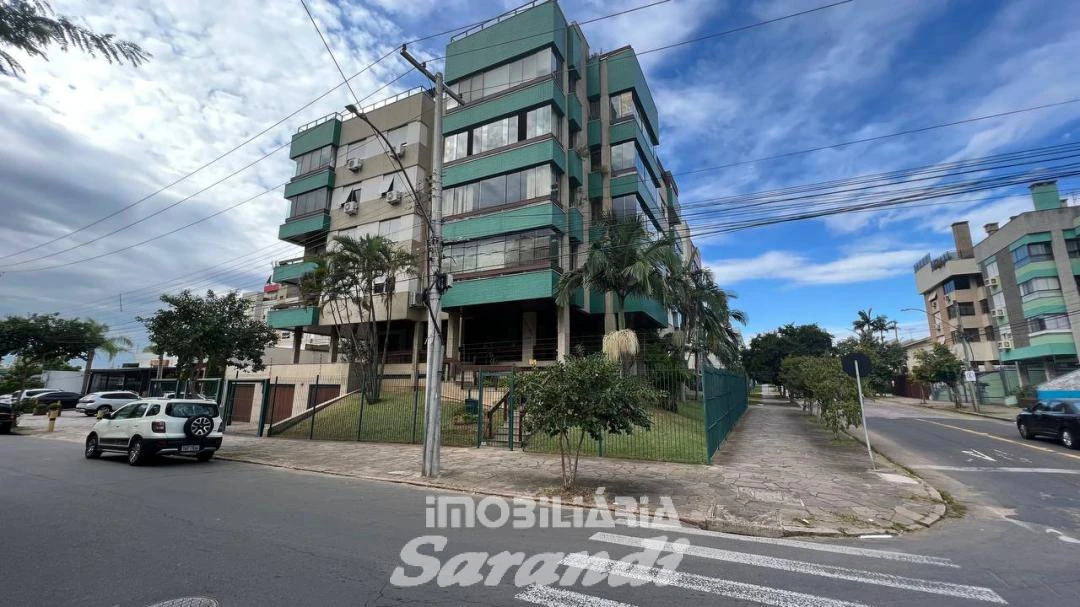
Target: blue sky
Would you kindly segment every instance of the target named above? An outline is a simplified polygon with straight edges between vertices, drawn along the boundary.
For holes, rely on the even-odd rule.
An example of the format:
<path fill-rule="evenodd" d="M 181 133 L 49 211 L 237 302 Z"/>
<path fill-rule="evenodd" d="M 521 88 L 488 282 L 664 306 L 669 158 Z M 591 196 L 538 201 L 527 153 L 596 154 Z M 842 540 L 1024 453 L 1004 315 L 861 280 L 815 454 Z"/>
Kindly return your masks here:
<path fill-rule="evenodd" d="M 1077 135 L 1080 103 L 855 146 L 683 175 L 689 171 L 1079 97 L 1080 83 L 1072 66 L 1080 52 L 1080 5 L 1066 0 L 889 2 L 860 1 L 734 34 L 641 56 L 661 115 L 661 159 L 679 181 L 683 206 L 705 200 L 1069 142 Z M 0 256 L 55 237 L 141 198 L 245 140 L 340 82 L 299 2 L 211 1 L 64 0 L 53 3 L 58 12 L 81 15 L 90 26 L 138 41 L 155 55 L 141 70 L 54 51 L 49 61 L 26 59 L 26 78 L 0 80 L 0 139 L 11 143 L 0 149 Z M 978 240 L 983 223 L 1005 220 L 1030 206 L 1025 187 L 950 200 L 951 204 L 844 215 L 702 238 L 702 257 L 750 316 L 747 337 L 788 322 L 816 322 L 841 336 L 858 309 L 870 307 L 901 321 L 906 337 L 926 333 L 922 317 L 899 309 L 920 305 L 910 266 L 922 255 L 951 248 L 950 222 L 968 219 Z M 93 261 L 81 261 L 168 231 L 283 183 L 293 173 L 285 153 L 277 154 L 137 226 L 39 262 L 28 261 L 56 247 L 0 261 L 0 314 L 54 311 L 98 318 L 145 346 L 135 315 L 152 313 L 161 289 L 256 289 L 266 280 L 272 260 L 294 257 L 298 252 L 275 238 L 286 204 L 273 192 L 191 229 Z M 486 18 L 519 3 L 470 0 L 314 0 L 310 3 L 347 73 L 354 73 L 402 41 Z M 640 51 L 820 6 L 827 0 L 673 0 L 665 4 L 583 26 L 594 52 L 631 44 Z M 122 214 L 56 244 L 81 244 L 193 194 L 287 142 L 297 126 L 344 107 L 348 94 L 340 88 L 226 159 Z M 586 20 L 649 2 L 563 1 L 569 20 Z M 405 65 L 393 56 L 352 82 L 364 96 L 399 74 Z M 697 205 L 691 227 L 707 232 L 720 205 Z M 415 52 L 441 56 L 446 36 L 415 46 Z M 423 83 L 413 74 L 371 100 Z M 1080 188 L 1080 178 L 1061 181 L 1063 194 Z M 57 262 L 73 265 L 36 271 Z"/>

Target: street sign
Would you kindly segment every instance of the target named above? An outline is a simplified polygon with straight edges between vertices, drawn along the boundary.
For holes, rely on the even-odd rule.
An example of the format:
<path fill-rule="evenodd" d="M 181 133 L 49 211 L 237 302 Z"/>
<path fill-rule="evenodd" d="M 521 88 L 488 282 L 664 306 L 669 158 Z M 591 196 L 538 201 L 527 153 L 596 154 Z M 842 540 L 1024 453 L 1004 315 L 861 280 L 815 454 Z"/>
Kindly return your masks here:
<path fill-rule="evenodd" d="M 865 354 L 859 353 L 850 353 L 841 358 L 842 367 L 845 373 L 851 377 L 866 376 L 871 373 L 871 367 L 869 358 Z M 854 367 L 858 363 L 858 370 Z"/>
<path fill-rule="evenodd" d="M 975 371 L 971 370 L 965 370 L 965 381 L 969 383 L 973 383 L 977 381 L 977 376 Z"/>

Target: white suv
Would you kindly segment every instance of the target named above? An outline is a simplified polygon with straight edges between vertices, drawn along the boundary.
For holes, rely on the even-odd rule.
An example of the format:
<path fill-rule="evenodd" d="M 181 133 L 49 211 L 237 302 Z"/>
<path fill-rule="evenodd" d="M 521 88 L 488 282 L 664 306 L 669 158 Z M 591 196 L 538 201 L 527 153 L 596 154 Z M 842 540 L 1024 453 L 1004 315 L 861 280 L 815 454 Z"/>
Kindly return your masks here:
<path fill-rule="evenodd" d="M 214 401 L 150 398 L 128 404 L 95 423 L 86 439 L 85 458 L 92 459 L 99 457 L 103 451 L 126 453 L 129 465 L 140 465 L 156 455 L 177 455 L 192 456 L 201 461 L 210 460 L 221 444 L 223 425 L 218 406 Z"/>
<path fill-rule="evenodd" d="M 88 394 L 79 399 L 75 407 L 76 411 L 82 412 L 89 416 L 93 416 L 99 411 L 103 411 L 107 413 L 117 410 L 123 406 L 139 398 L 138 394 L 128 391 L 102 391 Z"/>

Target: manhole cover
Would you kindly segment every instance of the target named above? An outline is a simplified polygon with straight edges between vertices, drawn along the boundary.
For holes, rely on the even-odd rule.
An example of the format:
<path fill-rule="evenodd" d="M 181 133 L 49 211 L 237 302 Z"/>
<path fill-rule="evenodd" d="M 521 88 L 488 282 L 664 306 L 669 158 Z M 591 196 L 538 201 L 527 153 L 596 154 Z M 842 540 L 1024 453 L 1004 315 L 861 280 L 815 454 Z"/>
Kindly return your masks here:
<path fill-rule="evenodd" d="M 219 603 L 213 599 L 205 597 L 187 597 L 168 600 L 151 605 L 148 607 L 219 607 Z"/>

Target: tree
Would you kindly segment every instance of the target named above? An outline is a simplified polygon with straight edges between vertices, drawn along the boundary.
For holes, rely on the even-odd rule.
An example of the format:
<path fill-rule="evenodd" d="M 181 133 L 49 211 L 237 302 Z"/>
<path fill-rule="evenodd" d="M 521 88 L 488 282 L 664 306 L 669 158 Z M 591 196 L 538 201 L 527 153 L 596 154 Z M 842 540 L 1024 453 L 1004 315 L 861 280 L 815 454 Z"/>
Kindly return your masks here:
<path fill-rule="evenodd" d="M 859 426 L 861 422 L 861 413 L 858 402 L 855 381 L 843 372 L 840 359 L 834 356 L 794 356 L 783 359 L 781 377 L 793 396 L 804 401 L 804 407 L 817 414 L 825 427 L 836 435 L 847 427 Z"/>
<path fill-rule="evenodd" d="M 815 324 L 803 325 L 788 324 L 780 327 L 777 331 L 758 335 L 751 340 L 750 347 L 742 352 L 743 364 L 749 376 L 761 383 L 784 385 L 780 378 L 781 364 L 787 356 L 824 356 L 832 353 L 832 336 Z"/>
<path fill-rule="evenodd" d="M 87 347 L 85 336 L 86 325 L 84 321 L 60 318 L 58 314 L 32 314 L 26 317 L 10 316 L 0 320 L 0 358 L 14 354 L 25 364 L 40 367 L 50 361 L 68 361 L 81 355 Z M 25 389 L 28 376 L 23 376 L 24 381 L 18 389 Z"/>
<path fill-rule="evenodd" d="M 233 291 L 220 297 L 209 289 L 204 297 L 192 294 L 189 289 L 177 294 L 164 294 L 159 299 L 169 307 L 160 309 L 148 318 L 136 317 L 146 328 L 152 343 L 161 350 L 168 352 L 177 358 L 180 379 L 194 379 L 200 372 L 204 378 L 209 372 L 221 376 L 228 365 L 244 369 L 262 370 L 264 350 L 277 342 L 277 333 L 261 320 L 251 319 L 248 315 L 249 303 Z"/>
<path fill-rule="evenodd" d="M 344 327 L 347 347 L 343 348 L 348 360 L 361 365 L 372 380 L 367 383 L 369 400 L 378 401 L 389 341 L 389 319 L 398 276 L 410 276 L 415 274 L 417 261 L 414 255 L 400 248 L 391 239 L 376 235 L 366 235 L 360 238 L 341 236 L 335 238 L 332 249 L 317 259 L 316 269 L 301 282 L 301 291 L 310 303 L 330 312 L 337 326 Z M 376 310 L 376 298 L 381 298 L 388 329 L 380 342 Z"/>
<path fill-rule="evenodd" d="M 43 371 L 43 365 L 28 360 L 23 357 L 18 357 L 6 370 L 0 382 L 0 394 L 9 394 L 24 389 L 29 389 L 43 387 L 40 376 Z"/>
<path fill-rule="evenodd" d="M 621 218 L 612 213 L 607 213 L 595 224 L 599 229 L 599 237 L 592 242 L 583 266 L 564 273 L 556 286 L 556 299 L 559 306 L 567 306 L 574 292 L 579 289 L 615 294 L 616 329 L 627 329 L 625 314 L 626 300 L 631 296 L 658 298 L 667 302 L 667 289 L 663 272 L 670 266 L 674 248 L 669 237 L 652 241 L 640 217 L 634 216 Z"/>
<path fill-rule="evenodd" d="M 643 351 L 645 364 L 648 371 L 647 375 L 650 382 L 656 389 L 665 393 L 666 397 L 663 403 L 663 408 L 670 411 L 677 411 L 677 407 L 683 388 L 694 379 L 694 372 L 687 366 L 682 354 L 682 349 L 676 345 L 670 334 L 659 341 L 645 344 Z"/>
<path fill-rule="evenodd" d="M 149 59 L 151 55 L 133 42 L 116 39 L 113 34 L 100 34 L 76 23 L 72 17 L 56 15 L 47 0 L 2 0 L 0 4 L 0 75 L 15 76 L 25 73 L 24 67 L 3 47 L 19 50 L 31 57 L 37 56 L 48 59 L 44 49 L 53 44 L 65 52 L 74 47 L 94 57 L 100 55 L 110 63 L 128 63 L 137 67 Z"/>
<path fill-rule="evenodd" d="M 947 346 L 936 342 L 931 349 L 918 351 L 914 354 L 917 363 L 912 372 L 913 377 L 917 380 L 926 384 L 943 383 L 949 387 L 956 407 L 960 406 L 959 396 L 956 387 L 963 373 L 963 364 Z"/>
<path fill-rule="evenodd" d="M 618 364 L 601 354 L 579 357 L 571 356 L 550 366 L 519 375 L 519 386 L 524 399 L 524 427 L 529 433 L 541 432 L 558 440 L 561 458 L 563 487 L 570 488 L 576 483 L 580 455 L 586 436 L 598 441 L 605 434 L 631 434 L 635 428 L 651 429 L 648 407 L 662 396 L 639 377 L 622 375 Z"/>
<path fill-rule="evenodd" d="M 779 328 L 777 332 L 783 340 L 784 348 L 786 355 L 797 356 L 823 356 L 831 354 L 833 350 L 832 335 L 815 324 L 798 325 L 788 324 Z"/>
<path fill-rule="evenodd" d="M 703 353 L 713 354 L 726 368 L 738 367 L 742 338 L 738 331 L 732 326 L 732 322 L 747 323 L 747 317 L 741 310 L 729 308 L 729 300 L 735 298 L 735 294 L 718 287 L 710 270 L 696 267 L 692 259 L 680 260 L 676 254 L 669 257 L 667 285 L 668 299 L 679 314 L 676 339 L 682 341 L 688 353 L 696 353 L 699 365 L 704 358 Z"/>
<path fill-rule="evenodd" d="M 75 329 L 80 333 L 78 338 L 84 343 L 84 349 L 77 357 L 85 361 L 84 376 L 82 387 L 84 393 L 89 391 L 91 372 L 96 352 L 100 350 L 106 354 L 110 363 L 119 354 L 130 350 L 133 346 L 132 340 L 124 336 L 110 337 L 106 335 L 109 330 L 108 326 L 93 320 L 87 320 Z"/>
<path fill-rule="evenodd" d="M 875 323 L 875 319 L 872 315 L 872 307 L 865 310 L 859 310 L 856 320 L 852 324 L 853 329 L 862 337 L 869 335 L 873 335 L 876 329 Z"/>

